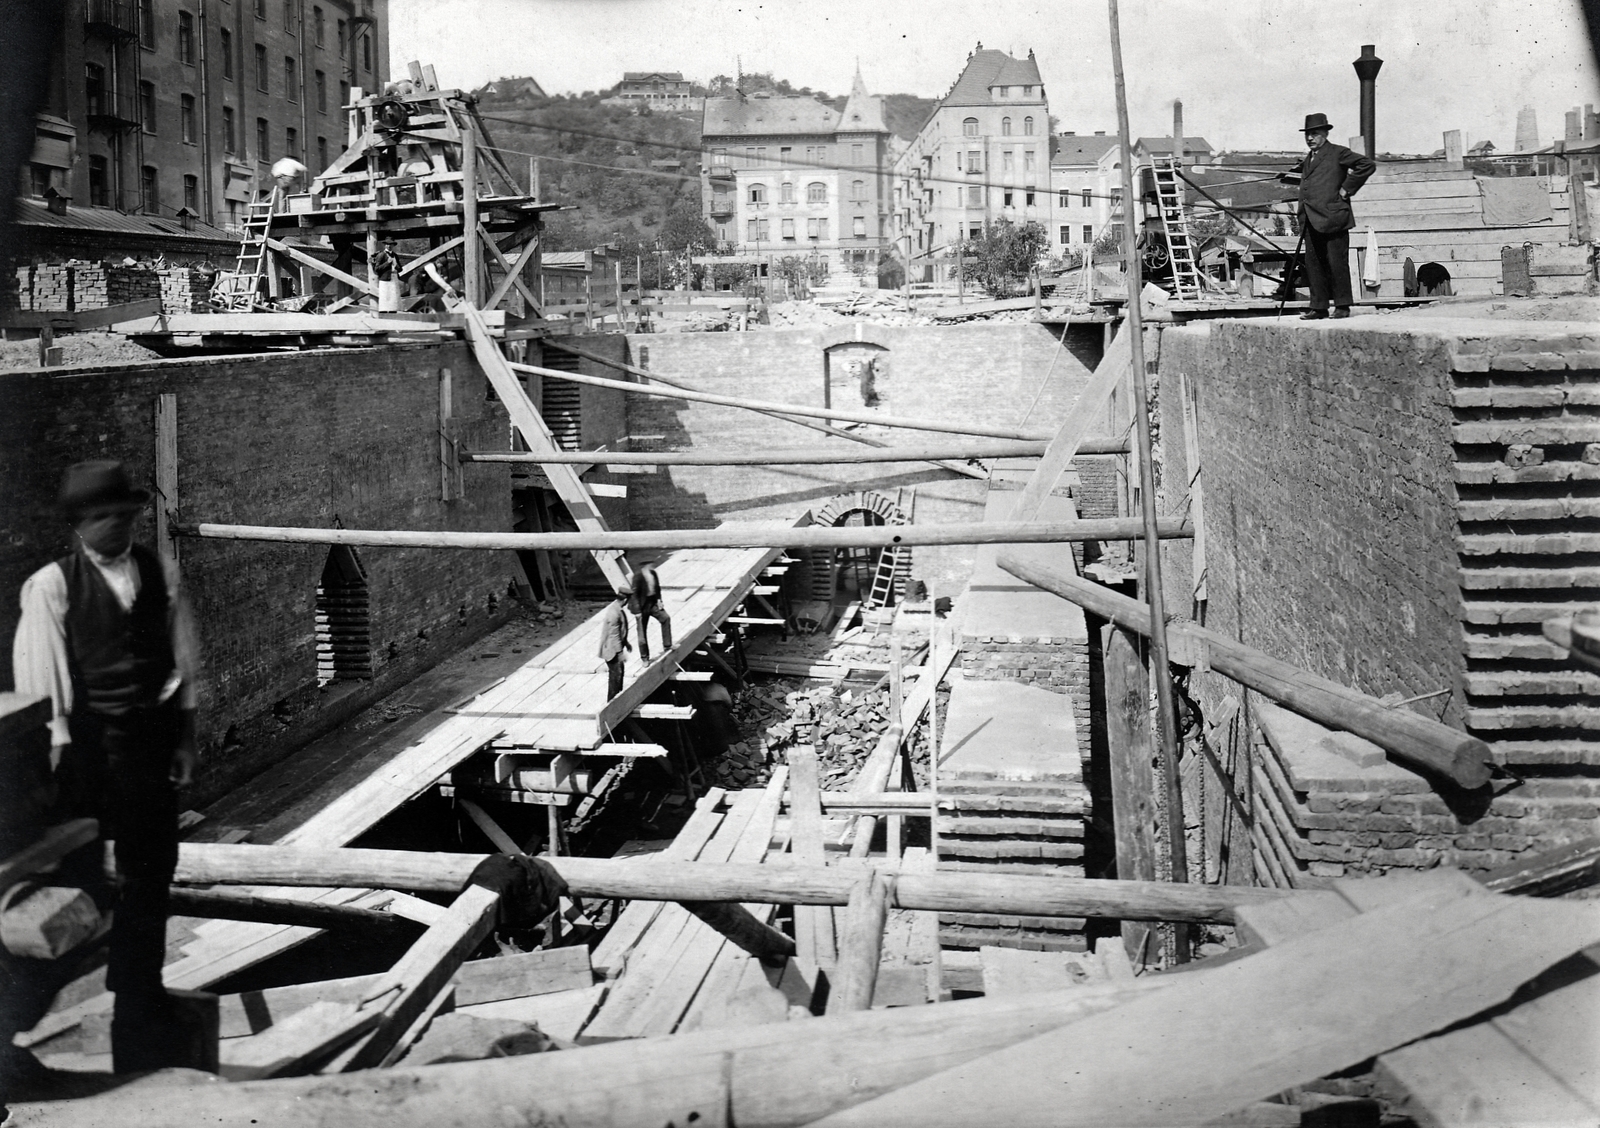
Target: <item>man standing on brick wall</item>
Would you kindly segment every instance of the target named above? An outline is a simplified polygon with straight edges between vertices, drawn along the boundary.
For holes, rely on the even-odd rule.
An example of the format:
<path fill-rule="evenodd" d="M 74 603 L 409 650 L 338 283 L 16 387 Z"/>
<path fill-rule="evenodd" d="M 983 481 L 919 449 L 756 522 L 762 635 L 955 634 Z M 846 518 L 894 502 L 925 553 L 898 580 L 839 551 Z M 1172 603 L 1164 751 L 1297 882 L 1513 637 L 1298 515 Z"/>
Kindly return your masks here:
<path fill-rule="evenodd" d="M 625 653 L 632 649 L 628 639 L 628 626 L 625 610 L 632 597 L 631 589 L 619 587 L 614 590 L 615 598 L 602 614 L 600 627 L 599 656 L 605 661 L 608 671 L 608 683 L 607 700 L 615 698 L 623 689 Z"/>
<path fill-rule="evenodd" d="M 34 573 L 24 584 L 13 656 L 16 690 L 53 699 L 52 752 L 62 818 L 98 818 L 102 839 L 114 842 L 115 891 L 99 882 L 100 850 L 91 852 L 83 882 L 114 908 L 107 982 L 116 997 L 111 1031 L 114 1069 L 119 1073 L 191 1064 L 192 1024 L 162 985 L 169 886 L 176 867 L 178 834 L 177 789 L 190 783 L 196 763 L 195 708 L 196 643 L 191 616 L 174 568 L 131 539 L 135 520 L 152 495 L 133 486 L 124 465 L 109 460 L 75 464 L 66 471 L 57 504 L 75 531 L 76 551 Z"/>
<path fill-rule="evenodd" d="M 1296 166 L 1277 178 L 1284 183 L 1299 183 L 1300 223 L 1305 246 L 1305 262 L 1311 297 L 1310 308 L 1301 319 L 1327 319 L 1331 299 L 1334 318 L 1348 318 L 1353 298 L 1349 268 L 1349 231 L 1356 226 L 1350 199 L 1376 171 L 1376 163 L 1364 155 L 1329 141 L 1331 125 L 1324 113 L 1307 114 L 1303 128 L 1309 152 Z"/>
<path fill-rule="evenodd" d="M 639 651 L 641 660 L 646 666 L 650 661 L 650 651 L 648 642 L 647 619 L 653 618 L 660 624 L 663 654 L 669 653 L 673 645 L 671 620 L 663 605 L 659 577 L 652 564 L 644 564 L 633 573 L 630 607 L 637 618 L 640 641 Z"/>

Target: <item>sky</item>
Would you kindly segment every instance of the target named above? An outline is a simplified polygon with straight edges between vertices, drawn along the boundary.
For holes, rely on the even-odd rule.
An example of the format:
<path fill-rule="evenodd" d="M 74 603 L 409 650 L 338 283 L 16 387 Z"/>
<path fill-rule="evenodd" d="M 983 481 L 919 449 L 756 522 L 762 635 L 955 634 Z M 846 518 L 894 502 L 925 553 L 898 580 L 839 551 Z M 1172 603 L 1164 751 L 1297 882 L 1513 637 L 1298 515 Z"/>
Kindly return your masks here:
<path fill-rule="evenodd" d="M 1511 150 L 1519 108 L 1534 106 L 1543 145 L 1562 136 L 1564 111 L 1584 103 L 1600 103 L 1600 79 L 1576 0 L 1121 0 L 1122 47 L 1133 134 L 1170 134 L 1174 98 L 1184 102 L 1185 134 L 1203 136 L 1216 148 L 1296 148 L 1304 114 L 1326 112 L 1340 141 L 1359 132 L 1357 82 L 1350 63 L 1369 42 L 1385 62 L 1378 79 L 1376 130 L 1379 150 L 1425 154 L 1441 147 L 1443 130 L 1463 129 L 1469 146 L 1484 139 Z M 1116 131 L 1113 72 L 1105 0 L 981 0 L 774 0 L 390 0 L 392 73 L 402 74 L 409 59 L 433 63 L 443 85 L 470 88 L 503 76 L 532 75 L 552 94 L 614 86 L 624 70 L 678 70 L 697 82 L 743 67 L 837 95 L 847 93 L 858 62 L 870 92 L 940 96 L 949 89 L 975 45 L 1036 55 L 1060 130 Z"/>

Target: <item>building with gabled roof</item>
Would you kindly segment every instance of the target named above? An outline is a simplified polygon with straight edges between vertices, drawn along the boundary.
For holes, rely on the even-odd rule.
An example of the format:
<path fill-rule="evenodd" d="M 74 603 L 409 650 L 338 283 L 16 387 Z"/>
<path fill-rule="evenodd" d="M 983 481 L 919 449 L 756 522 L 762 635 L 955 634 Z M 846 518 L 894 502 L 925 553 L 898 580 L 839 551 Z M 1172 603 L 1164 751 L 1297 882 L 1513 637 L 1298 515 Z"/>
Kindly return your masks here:
<path fill-rule="evenodd" d="M 695 94 L 692 82 L 685 80 L 682 72 L 625 72 L 622 81 L 611 95 L 602 101 L 607 104 L 649 107 L 653 111 L 682 112 L 699 111 L 704 100 Z"/>
<path fill-rule="evenodd" d="M 999 221 L 1051 223 L 1051 160 L 1048 105 L 1044 84 L 1032 51 L 1023 59 L 979 44 L 949 91 L 916 136 L 895 160 L 893 209 L 896 254 L 906 263 L 908 280 L 943 281 L 954 276 L 956 265 L 953 249 L 959 240 L 980 236 L 987 225 Z"/>
<path fill-rule="evenodd" d="M 1053 218 L 1050 228 L 1052 250 L 1057 255 L 1084 253 L 1117 217 L 1116 198 L 1120 193 L 1119 138 L 1104 131 L 1097 131 L 1091 134 L 1063 133 L 1055 137 L 1050 173 L 1053 198 Z"/>

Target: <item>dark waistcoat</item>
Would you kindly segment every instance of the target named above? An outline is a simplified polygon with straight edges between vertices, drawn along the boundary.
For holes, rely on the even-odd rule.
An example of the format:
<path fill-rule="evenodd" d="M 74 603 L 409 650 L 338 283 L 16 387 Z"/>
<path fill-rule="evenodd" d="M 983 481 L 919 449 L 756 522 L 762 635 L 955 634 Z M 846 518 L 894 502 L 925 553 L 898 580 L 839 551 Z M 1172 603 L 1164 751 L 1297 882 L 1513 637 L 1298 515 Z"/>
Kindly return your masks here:
<path fill-rule="evenodd" d="M 168 628 L 168 594 L 159 559 L 149 550 L 135 544 L 131 552 L 140 576 L 140 589 L 131 611 L 124 612 L 100 570 L 80 551 L 58 562 L 66 577 L 68 597 L 66 632 L 74 686 L 75 711 L 84 708 L 96 714 L 119 716 L 136 709 L 154 707 L 175 664 Z"/>

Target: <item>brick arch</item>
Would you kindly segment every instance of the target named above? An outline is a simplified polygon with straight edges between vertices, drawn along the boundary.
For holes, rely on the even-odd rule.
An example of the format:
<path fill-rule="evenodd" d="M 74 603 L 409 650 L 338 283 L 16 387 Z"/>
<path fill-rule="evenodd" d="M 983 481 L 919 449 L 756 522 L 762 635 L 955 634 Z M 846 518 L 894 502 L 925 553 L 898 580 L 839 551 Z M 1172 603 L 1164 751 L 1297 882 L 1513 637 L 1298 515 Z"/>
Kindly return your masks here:
<path fill-rule="evenodd" d="M 853 512 L 870 512 L 881 518 L 886 524 L 893 523 L 896 514 L 903 523 L 905 517 L 894 499 L 878 491 L 867 490 L 838 495 L 831 499 L 814 514 L 814 522 L 819 526 L 832 527 Z"/>
<path fill-rule="evenodd" d="M 838 326 L 821 334 L 819 343 L 823 351 L 845 344 L 868 344 L 887 350 L 892 350 L 892 338 L 886 327 L 868 322 L 854 322 L 856 323 Z"/>

